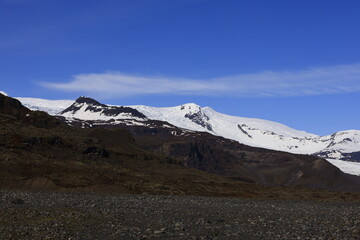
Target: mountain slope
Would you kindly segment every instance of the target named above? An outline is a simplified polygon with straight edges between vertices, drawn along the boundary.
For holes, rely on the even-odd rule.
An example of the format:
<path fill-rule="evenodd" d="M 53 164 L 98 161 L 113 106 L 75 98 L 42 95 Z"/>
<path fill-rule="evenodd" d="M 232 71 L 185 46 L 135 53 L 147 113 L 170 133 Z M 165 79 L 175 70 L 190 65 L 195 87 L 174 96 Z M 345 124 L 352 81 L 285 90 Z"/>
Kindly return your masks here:
<path fill-rule="evenodd" d="M 360 130 L 354 130 L 342 131 L 326 136 L 320 136 L 296 130 L 275 122 L 260 119 L 237 117 L 231 116 L 219 113 L 208 107 L 201 107 L 192 103 L 173 107 L 159 108 L 140 105 L 134 106 L 128 106 L 128 108 L 136 110 L 144 116 L 139 117 L 128 114 L 119 115 L 113 110 L 115 106 L 107 106 L 97 102 L 96 109 L 92 109 L 87 106 L 69 110 L 62 112 L 61 115 L 69 119 L 74 118 L 85 120 L 104 121 L 123 121 L 127 118 L 128 124 L 142 125 L 145 120 L 157 120 L 167 122 L 178 127 L 190 130 L 204 132 L 234 140 L 247 145 L 294 153 L 307 154 L 312 154 L 329 159 L 338 159 L 350 161 L 360 161 L 360 154 L 356 154 L 360 149 Z M 52 113 L 62 109 L 61 102 L 54 103 L 54 109 L 50 111 Z M 27 99 L 28 106 L 32 106 L 32 109 L 37 109 L 36 105 L 38 100 L 32 101 Z"/>
<path fill-rule="evenodd" d="M 356 130 L 343 131 L 327 136 L 319 136 L 290 128 L 284 125 L 274 122 L 265 120 L 239 117 L 235 117 L 219 113 L 208 107 L 202 108 L 195 104 L 185 104 L 177 107 L 160 108 L 144 106 L 129 106 L 130 108 L 135 109 L 144 115 L 149 119 L 169 122 L 169 123 L 178 127 L 195 131 L 207 132 L 219 136 L 234 140 L 250 146 L 266 148 L 281 151 L 304 154 L 314 154 L 325 158 L 336 159 L 346 158 L 347 161 L 351 159 L 345 154 L 360 151 L 360 131 Z M 72 111 L 66 110 L 60 114 L 68 118 L 76 118 L 86 120 L 105 120 L 131 118 L 131 115 L 122 116 L 115 114 L 107 114 L 106 111 L 116 106 L 98 105 L 97 112 L 91 112 L 86 105 L 77 111 Z M 350 160 L 357 161 L 356 157 Z"/>
<path fill-rule="evenodd" d="M 130 106 L 145 114 L 148 118 L 166 121 L 176 126 L 197 131 L 204 131 L 216 135 L 225 137 L 247 145 L 295 153 L 308 154 L 315 154 L 323 157 L 339 159 L 345 153 L 355 152 L 360 150 L 360 131 L 356 130 L 343 131 L 327 136 L 319 136 L 290 128 L 284 125 L 275 122 L 264 120 L 251 118 L 235 117 L 219 113 L 208 107 L 202 108 L 195 104 L 186 104 L 181 106 L 166 108 L 158 108 L 143 106 Z"/>
<path fill-rule="evenodd" d="M 51 115 L 55 115 L 71 105 L 75 101 L 71 100 L 50 100 L 35 98 L 29 98 L 19 97 L 15 99 L 17 99 L 26 107 L 32 110 L 35 110 L 44 111 L 50 114 Z"/>
<path fill-rule="evenodd" d="M 246 146 L 234 141 L 215 136 L 208 133 L 193 132 L 168 125 L 149 126 L 128 126 L 109 124 L 104 121 L 97 127 L 83 129 L 59 123 L 57 119 L 42 112 L 33 112 L 21 105 L 19 101 L 0 95 L 0 188 L 15 188 L 36 189 L 139 193 L 144 192 L 168 194 L 196 194 L 218 196 L 289 197 L 294 197 L 299 190 L 302 195 L 314 196 L 313 191 L 320 192 L 319 188 L 331 190 L 350 191 L 360 191 L 360 179 L 343 173 L 325 160 L 311 156 L 297 155 Z M 128 112 L 128 108 L 112 107 L 119 114 L 120 109 Z M 88 103 L 92 100 L 80 98 L 79 102 Z M 294 186 L 292 188 L 276 187 L 276 185 Z M 50 119 L 42 126 L 43 119 Z M 29 117 L 35 120 L 28 122 Z M 303 187 L 317 188 L 312 190 Z M 92 104 L 98 105 L 97 101 Z"/>
<path fill-rule="evenodd" d="M 60 113 L 62 116 L 66 116 L 66 120 L 69 125 L 78 126 L 85 128 L 124 128 L 131 133 L 142 148 L 160 154 L 164 160 L 171 159 L 185 166 L 247 182 L 274 185 L 292 186 L 296 185 L 337 190 L 348 190 L 358 185 L 359 177 L 354 183 L 350 176 L 346 175 L 325 160 L 312 156 L 294 154 L 247 146 L 231 140 L 205 132 L 187 130 L 163 121 L 151 120 L 134 108 L 119 106 L 109 106 L 102 104 L 91 98 L 79 97 L 74 104 Z M 197 119 L 197 115 L 192 115 L 190 111 L 186 117 L 192 120 Z M 348 189 L 350 181 L 354 184 Z M 132 123 L 128 124 L 130 119 Z"/>

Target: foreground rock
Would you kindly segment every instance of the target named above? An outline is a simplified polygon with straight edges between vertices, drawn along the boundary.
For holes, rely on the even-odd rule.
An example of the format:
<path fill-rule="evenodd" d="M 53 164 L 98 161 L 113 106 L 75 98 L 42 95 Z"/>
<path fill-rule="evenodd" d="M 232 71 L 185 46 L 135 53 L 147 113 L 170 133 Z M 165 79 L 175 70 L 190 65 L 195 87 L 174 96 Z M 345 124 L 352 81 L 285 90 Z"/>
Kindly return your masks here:
<path fill-rule="evenodd" d="M 250 200 L 231 198 L 213 198 L 182 196 L 126 195 L 83 194 L 77 193 L 42 193 L 11 191 L 0 191 L 0 239 L 360 239 L 360 222 L 359 218 L 360 210 L 360 203 L 339 203 L 306 201 Z"/>

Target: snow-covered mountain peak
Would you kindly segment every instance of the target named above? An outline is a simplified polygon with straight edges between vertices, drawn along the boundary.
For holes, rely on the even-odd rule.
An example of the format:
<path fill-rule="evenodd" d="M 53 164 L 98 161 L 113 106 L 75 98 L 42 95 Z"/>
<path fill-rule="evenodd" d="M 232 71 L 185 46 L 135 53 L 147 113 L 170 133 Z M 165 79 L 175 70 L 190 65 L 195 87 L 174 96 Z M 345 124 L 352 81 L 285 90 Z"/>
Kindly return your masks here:
<path fill-rule="evenodd" d="M 308 154 L 312 154 L 322 152 L 325 148 L 327 152 L 339 148 L 346 152 L 351 152 L 360 151 L 360 140 L 357 140 L 358 131 L 352 130 L 336 133 L 337 134 L 322 137 L 317 135 L 297 130 L 276 122 L 260 119 L 239 117 L 231 116 L 217 112 L 209 107 L 201 107 L 195 104 L 184 104 L 179 106 L 160 108 L 144 106 L 131 106 L 145 115 L 150 119 L 166 121 L 178 127 L 195 131 L 209 132 L 209 133 L 231 139 L 247 145 L 295 153 Z"/>
<path fill-rule="evenodd" d="M 346 131 L 341 131 L 330 135 L 329 140 L 330 140 L 329 144 L 326 148 L 325 151 L 334 151 L 334 150 L 347 153 L 352 152 L 354 148 L 359 148 L 360 142 L 360 131 L 358 130 L 348 130 Z M 325 137 L 327 136 L 323 137 L 321 138 L 327 138 Z"/>
<path fill-rule="evenodd" d="M 188 112 L 196 112 L 201 111 L 201 107 L 198 105 L 194 103 L 186 103 L 188 104 L 184 104 L 177 107 L 179 107 L 181 111 Z"/>
<path fill-rule="evenodd" d="M 212 128 L 208 121 L 209 120 L 208 116 L 204 113 L 202 108 L 198 105 L 194 103 L 190 103 L 172 107 L 152 107 L 140 105 L 129 106 L 135 109 L 144 114 L 147 118 L 156 120 L 165 121 L 170 123 L 181 128 L 187 129 L 195 131 L 208 132 L 212 132 Z"/>
<path fill-rule="evenodd" d="M 95 100 L 91 98 L 82 96 L 77 99 L 72 105 L 60 112 L 60 116 L 61 115 L 67 118 L 74 118 L 84 120 L 101 120 L 106 121 L 120 119 L 135 119 L 137 120 L 142 119 L 146 119 L 145 115 L 132 108 L 128 107 L 120 106 L 110 106 L 102 104 Z"/>
<path fill-rule="evenodd" d="M 82 96 L 78 98 L 77 98 L 75 102 L 72 105 L 60 112 L 60 115 L 69 114 L 75 114 L 79 112 L 84 112 L 89 111 L 98 112 L 98 110 L 100 110 L 105 107 L 107 107 L 106 105 L 102 104 L 94 99 L 88 97 Z"/>
<path fill-rule="evenodd" d="M 82 96 L 77 99 L 76 99 L 75 103 L 80 104 L 85 104 L 97 106 L 107 106 L 103 104 L 102 104 L 94 99 L 89 97 L 83 96 Z"/>

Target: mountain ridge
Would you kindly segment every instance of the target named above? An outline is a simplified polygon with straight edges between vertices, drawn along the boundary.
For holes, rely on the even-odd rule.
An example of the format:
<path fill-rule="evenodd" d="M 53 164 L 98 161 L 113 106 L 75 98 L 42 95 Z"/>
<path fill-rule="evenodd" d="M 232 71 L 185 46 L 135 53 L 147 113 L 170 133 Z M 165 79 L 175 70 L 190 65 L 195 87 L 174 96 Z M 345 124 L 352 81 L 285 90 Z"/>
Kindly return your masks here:
<path fill-rule="evenodd" d="M 360 177 L 352 176 L 345 173 L 325 160 L 314 156 L 294 154 L 261 148 L 256 148 L 205 132 L 192 131 L 179 128 L 166 122 L 144 119 L 137 121 L 143 125 L 125 124 L 128 119 L 123 118 L 118 121 L 103 121 L 68 119 L 61 117 L 51 116 L 43 112 L 29 110 L 17 100 L 0 95 L 0 117 L 1 123 L 0 145 L 2 157 L 0 178 L 4 178 L 3 187 L 13 184 L 18 187 L 25 183 L 20 179 L 35 180 L 39 177 L 48 179 L 49 187 L 80 188 L 98 184 L 115 187 L 121 192 L 125 186 L 131 186 L 141 191 L 142 184 L 132 186 L 134 177 L 138 179 L 145 174 L 150 182 L 157 184 L 152 175 L 161 174 L 164 178 L 174 180 L 174 173 L 193 191 L 192 183 L 187 174 L 195 173 L 197 179 L 201 177 L 219 176 L 218 185 L 228 181 L 236 183 L 257 184 L 264 186 L 287 186 L 344 191 L 360 191 Z M 81 108 L 99 104 L 85 101 Z M 171 188 L 178 189 L 178 185 L 175 181 Z M 127 183 L 123 185 L 128 176 L 132 178 Z M 211 187 L 215 184 L 210 181 L 207 186 Z M 122 107 L 110 107 L 117 110 Z M 127 172 L 128 167 L 133 170 Z M 90 107 L 89 112 L 94 111 Z"/>
<path fill-rule="evenodd" d="M 210 107 L 201 107 L 194 103 L 188 103 L 173 107 L 153 107 L 142 105 L 119 106 L 102 104 L 91 98 L 86 98 L 90 101 L 84 101 L 73 101 L 79 106 L 79 104 L 94 104 L 96 101 L 97 109 L 88 109 L 89 105 L 82 109 L 78 108 L 76 112 L 63 109 L 60 115 L 69 119 L 109 121 L 125 119 L 130 120 L 135 124 L 142 124 L 143 120 L 148 119 L 167 122 L 178 127 L 194 131 L 207 132 L 219 136 L 234 140 L 247 145 L 275 150 L 301 154 L 313 154 L 320 157 L 330 159 L 337 159 L 349 161 L 360 161 L 358 152 L 360 152 L 360 130 L 348 130 L 337 132 L 333 134 L 325 136 L 320 136 L 291 128 L 283 124 L 263 119 L 238 117 L 219 113 L 214 110 Z M 29 100 L 19 99 L 24 101 L 25 106 L 35 105 Z M 127 114 L 120 110 L 114 111 L 118 108 L 123 108 L 129 110 Z M 139 114 L 135 116 L 137 111 Z"/>

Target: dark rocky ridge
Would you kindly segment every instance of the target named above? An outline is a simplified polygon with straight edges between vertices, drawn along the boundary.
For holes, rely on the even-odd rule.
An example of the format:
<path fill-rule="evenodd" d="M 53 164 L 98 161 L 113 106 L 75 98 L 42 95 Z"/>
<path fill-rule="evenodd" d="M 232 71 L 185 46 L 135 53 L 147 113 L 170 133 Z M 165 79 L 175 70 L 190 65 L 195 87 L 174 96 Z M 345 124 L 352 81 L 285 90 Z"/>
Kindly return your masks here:
<path fill-rule="evenodd" d="M 207 122 L 209 119 L 206 115 L 200 112 L 195 112 L 197 113 L 188 113 L 184 116 L 187 118 L 191 120 L 195 123 L 205 128 L 210 131 L 214 131 L 212 130 L 212 126 Z"/>
<path fill-rule="evenodd" d="M 252 136 L 246 131 L 241 127 L 243 126 L 240 126 L 239 124 L 237 125 L 240 131 L 250 138 L 252 138 Z"/>
<path fill-rule="evenodd" d="M 60 111 L 60 115 L 68 112 L 75 113 L 84 105 L 82 104 L 87 104 L 88 106 L 85 111 L 97 112 L 101 112 L 106 116 L 112 116 L 116 117 L 118 115 L 122 113 L 126 113 L 131 115 L 133 117 L 141 118 L 146 120 L 146 116 L 135 109 L 129 107 L 117 106 L 108 106 L 104 104 L 102 104 L 95 100 L 91 98 L 87 97 L 79 97 L 73 104 L 61 112 Z"/>
<path fill-rule="evenodd" d="M 103 107 L 107 107 L 107 105 L 103 104 L 102 104 L 94 99 L 89 97 L 82 96 L 78 98 L 78 100 L 77 98 L 75 102 L 78 103 L 85 103 L 89 104 Z"/>
<path fill-rule="evenodd" d="M 2 114 L 4 118 L 14 118 L 21 121 L 22 123 L 32 125 L 43 128 L 51 128 L 60 125 L 61 123 L 60 121 L 44 112 L 40 111 L 32 111 L 22 105 L 21 102 L 16 99 L 6 96 L 0 93 L 0 114 Z"/>

